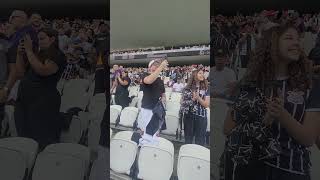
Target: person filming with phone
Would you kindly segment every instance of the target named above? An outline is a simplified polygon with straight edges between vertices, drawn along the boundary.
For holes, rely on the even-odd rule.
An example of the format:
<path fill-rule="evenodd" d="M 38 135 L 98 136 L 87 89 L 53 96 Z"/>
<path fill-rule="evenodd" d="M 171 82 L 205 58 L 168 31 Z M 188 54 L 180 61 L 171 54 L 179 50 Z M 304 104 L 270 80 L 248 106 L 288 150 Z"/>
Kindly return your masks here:
<path fill-rule="evenodd" d="M 138 127 L 142 132 L 142 137 L 140 140 L 140 144 L 154 143 L 157 135 L 159 135 L 159 119 L 154 115 L 153 111 L 155 107 L 159 105 L 160 100 L 163 102 L 165 99 L 165 92 L 164 83 L 160 77 L 160 73 L 167 68 L 168 64 L 168 60 L 161 60 L 157 59 L 151 61 L 148 66 L 148 73 L 142 74 L 142 82 L 141 87 L 143 91 L 143 96 L 142 100 L 141 111 L 138 118 Z"/>
<path fill-rule="evenodd" d="M 18 72 L 24 75 L 20 83 L 15 110 L 15 119 L 18 136 L 23 137 L 32 138 L 38 142 L 40 150 L 47 146 L 46 145 L 58 142 L 60 133 L 59 113 L 61 101 L 61 97 L 56 87 L 62 73 L 66 65 L 66 59 L 63 53 L 59 50 L 58 43 L 58 33 L 52 29 L 41 29 L 38 34 L 39 44 L 39 50 L 34 52 L 32 41 L 29 35 L 24 36 L 19 45 L 16 63 L 16 68 Z"/>

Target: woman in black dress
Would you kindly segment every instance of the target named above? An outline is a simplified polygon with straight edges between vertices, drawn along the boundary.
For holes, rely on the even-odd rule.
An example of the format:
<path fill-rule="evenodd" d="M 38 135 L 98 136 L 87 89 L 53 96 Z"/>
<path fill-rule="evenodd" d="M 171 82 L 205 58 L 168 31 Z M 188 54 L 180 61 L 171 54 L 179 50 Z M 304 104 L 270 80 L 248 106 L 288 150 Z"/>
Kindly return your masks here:
<path fill-rule="evenodd" d="M 49 144 L 58 142 L 59 140 L 61 124 L 59 118 L 59 114 L 61 98 L 56 86 L 66 65 L 66 60 L 64 54 L 59 50 L 58 43 L 58 33 L 51 29 L 43 29 L 38 32 L 39 44 L 39 51 L 33 51 L 32 42 L 29 35 L 26 35 L 20 43 L 18 49 L 17 62 L 16 66 L 19 73 L 24 73 L 24 76 L 20 83 L 15 111 L 15 119 L 18 136 L 32 138 L 38 142 L 40 150 L 44 148 Z"/>
<path fill-rule="evenodd" d="M 131 81 L 129 77 L 128 76 L 128 72 L 126 71 L 122 71 L 120 76 L 119 74 L 117 77 L 117 86 L 115 94 L 115 100 L 116 104 L 122 106 L 122 108 L 128 107 L 129 105 L 129 93 L 128 88 L 130 85 Z"/>

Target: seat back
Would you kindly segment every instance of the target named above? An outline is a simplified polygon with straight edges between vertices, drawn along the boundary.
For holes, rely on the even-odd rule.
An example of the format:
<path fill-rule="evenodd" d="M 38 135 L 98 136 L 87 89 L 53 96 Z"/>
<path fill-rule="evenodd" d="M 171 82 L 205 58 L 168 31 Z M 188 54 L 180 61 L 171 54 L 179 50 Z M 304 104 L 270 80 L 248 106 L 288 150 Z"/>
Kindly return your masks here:
<path fill-rule="evenodd" d="M 210 180 L 210 150 L 204 147 L 197 145 L 192 144 L 189 144 L 181 146 L 179 153 L 178 160 L 177 172 L 178 176 L 179 179 L 190 180 L 197 179 Z"/>
<path fill-rule="evenodd" d="M 81 159 L 73 156 L 60 154 L 58 153 L 45 152 L 41 152 L 38 156 L 35 166 L 33 171 L 32 180 L 58 180 L 56 179 L 63 180 L 83 180 L 85 176 L 86 171 L 86 167 L 85 162 Z"/>
<path fill-rule="evenodd" d="M 138 147 L 136 142 L 131 141 L 131 139 L 133 132 L 127 131 L 124 131 L 116 133 L 110 143 L 110 168 L 114 171 L 118 173 L 128 174 L 130 173 L 130 169 L 134 162 L 136 157 Z"/>
<path fill-rule="evenodd" d="M 27 166 L 26 160 L 24 156 L 21 152 L 12 149 L 1 147 L 0 148 L 0 169 L 1 179 L 14 180 L 23 180 Z"/>
<path fill-rule="evenodd" d="M 162 131 L 163 134 L 172 135 L 176 135 L 176 132 L 178 128 L 179 124 L 179 118 L 176 113 L 177 112 L 173 112 L 167 111 L 166 114 L 166 125 L 167 129 Z"/>
<path fill-rule="evenodd" d="M 123 109 L 120 116 L 120 122 L 119 124 L 123 126 L 129 127 L 133 127 L 133 124 L 137 118 L 138 114 L 138 108 L 132 107 L 127 107 Z"/>
<path fill-rule="evenodd" d="M 138 160 L 138 164 L 139 170 L 138 178 L 142 179 L 155 180 L 169 180 L 172 175 L 174 162 L 174 149 L 173 144 L 169 141 L 162 138 L 159 138 L 159 144 L 157 145 L 148 145 L 142 146 L 140 152 Z"/>
<path fill-rule="evenodd" d="M 6 138 L 0 139 L 0 147 L 5 148 L 9 148 L 11 149 L 19 152 L 24 156 L 25 162 L 29 171 L 31 170 L 34 164 L 38 150 L 39 146 L 37 142 L 32 139 L 20 137 L 9 137 L 11 138 Z"/>

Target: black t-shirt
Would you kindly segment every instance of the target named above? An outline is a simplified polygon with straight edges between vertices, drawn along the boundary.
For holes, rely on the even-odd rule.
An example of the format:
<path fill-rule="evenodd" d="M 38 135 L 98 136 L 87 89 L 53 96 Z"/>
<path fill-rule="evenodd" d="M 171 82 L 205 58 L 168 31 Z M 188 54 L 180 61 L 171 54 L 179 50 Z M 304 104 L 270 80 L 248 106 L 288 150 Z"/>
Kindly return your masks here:
<path fill-rule="evenodd" d="M 59 81 L 64 70 L 66 65 L 66 58 L 64 54 L 58 49 L 56 49 L 51 51 L 53 52 L 48 56 L 49 57 L 42 60 L 49 60 L 55 63 L 58 67 L 58 71 L 55 73 L 51 75 L 47 76 L 42 76 L 40 75 L 35 71 L 33 69 L 30 65 L 29 63 L 27 66 L 27 71 L 23 79 L 24 82 L 27 82 L 34 87 L 45 87 L 43 86 L 52 87 L 56 87 L 58 81 Z M 39 55 L 40 58 L 42 53 L 42 52 L 40 52 Z"/>
<path fill-rule="evenodd" d="M 147 109 L 153 109 L 156 105 L 159 100 L 159 99 L 165 91 L 164 84 L 160 77 L 159 77 L 152 83 L 154 84 L 145 84 L 143 81 L 141 85 L 141 90 L 143 91 L 142 106 L 140 107 Z M 151 74 L 148 73 L 146 73 L 142 75 L 142 79 L 144 82 L 144 78 Z"/>
<path fill-rule="evenodd" d="M 274 121 L 269 129 L 264 126 L 262 121 L 267 110 L 266 105 L 266 99 L 270 99 L 271 95 L 275 96 L 282 97 L 284 102 L 284 107 L 294 118 L 299 123 L 303 124 L 305 112 L 320 112 L 319 83 L 315 82 L 313 87 L 304 91 L 293 90 L 290 86 L 287 79 L 278 80 L 278 85 L 272 90 L 267 90 L 263 91 L 259 89 L 253 88 L 242 90 L 240 94 L 237 98 L 234 105 L 234 121 L 238 124 L 231 134 L 228 138 L 229 142 L 228 148 L 236 151 L 236 157 L 239 159 L 239 149 L 246 152 L 252 152 L 247 150 L 252 146 L 258 148 L 255 153 L 258 153 L 260 158 L 264 157 L 265 163 L 273 167 L 285 170 L 292 173 L 299 174 L 304 174 L 308 172 L 310 168 L 310 160 L 308 148 L 304 146 L 294 139 L 285 128 L 281 125 L 279 121 Z M 240 153 L 244 157 L 253 155 L 247 153 Z M 242 135 L 246 140 L 239 141 Z M 259 142 L 257 147 L 253 142 Z M 251 133 L 250 137 L 246 136 Z"/>
<path fill-rule="evenodd" d="M 116 94 L 121 94 L 126 91 L 127 92 L 128 91 L 128 87 L 129 87 L 131 83 L 131 79 L 129 77 L 125 77 L 121 80 L 129 82 L 128 83 L 128 85 L 121 85 L 118 79 L 117 78 L 118 85 L 116 90 Z"/>

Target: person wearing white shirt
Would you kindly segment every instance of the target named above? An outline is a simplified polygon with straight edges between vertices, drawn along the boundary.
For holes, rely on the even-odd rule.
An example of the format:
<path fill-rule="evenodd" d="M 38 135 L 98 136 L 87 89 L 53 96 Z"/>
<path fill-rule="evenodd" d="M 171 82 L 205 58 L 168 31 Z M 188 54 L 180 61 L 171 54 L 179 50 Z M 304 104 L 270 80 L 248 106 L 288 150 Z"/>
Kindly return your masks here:
<path fill-rule="evenodd" d="M 182 91 L 185 86 L 182 79 L 179 79 L 177 83 L 174 83 L 173 87 L 173 91 L 176 92 L 182 92 Z"/>
<path fill-rule="evenodd" d="M 210 84 L 212 92 L 212 96 L 215 98 L 219 98 L 229 97 L 231 94 L 236 84 L 236 77 L 235 72 L 231 69 L 225 66 L 228 60 L 228 56 L 227 51 L 226 53 L 224 49 L 217 49 L 215 53 L 214 52 L 215 58 L 215 67 L 212 67 L 210 77 Z"/>

